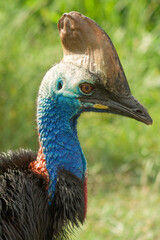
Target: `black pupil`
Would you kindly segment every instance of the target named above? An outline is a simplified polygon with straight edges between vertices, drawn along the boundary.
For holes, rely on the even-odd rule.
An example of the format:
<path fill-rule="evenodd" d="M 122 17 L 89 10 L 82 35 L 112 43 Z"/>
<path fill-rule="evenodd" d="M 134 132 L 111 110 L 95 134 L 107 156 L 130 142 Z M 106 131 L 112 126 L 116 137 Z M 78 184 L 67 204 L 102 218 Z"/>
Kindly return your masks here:
<path fill-rule="evenodd" d="M 84 83 L 80 85 L 80 88 L 83 93 L 88 94 L 93 90 L 93 85 L 86 83 Z"/>
<path fill-rule="evenodd" d="M 60 81 L 58 84 L 58 89 L 59 91 L 62 87 L 62 83 Z"/>
<path fill-rule="evenodd" d="M 90 90 L 90 87 L 87 85 L 85 85 L 85 89 L 86 91 Z"/>

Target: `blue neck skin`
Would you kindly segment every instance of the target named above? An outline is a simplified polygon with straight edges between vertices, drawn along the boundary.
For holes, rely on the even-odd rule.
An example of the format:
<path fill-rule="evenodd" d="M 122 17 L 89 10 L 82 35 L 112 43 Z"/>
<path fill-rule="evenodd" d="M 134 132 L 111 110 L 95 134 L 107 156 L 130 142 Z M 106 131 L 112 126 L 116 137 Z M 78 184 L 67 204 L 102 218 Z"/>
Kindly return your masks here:
<path fill-rule="evenodd" d="M 80 146 L 77 134 L 76 126 L 78 114 L 77 112 L 77 118 L 75 115 L 76 109 L 79 109 L 79 100 L 71 98 L 66 99 L 62 96 L 59 96 L 57 101 L 56 96 L 54 100 L 50 98 L 38 98 L 38 109 L 37 116 L 38 128 L 40 136 L 40 141 L 46 161 L 46 166 L 48 171 L 50 183 L 49 188 L 49 194 L 53 199 L 57 180 L 57 169 L 64 169 L 69 171 L 78 177 L 83 180 L 85 175 L 86 169 L 86 161 Z"/>

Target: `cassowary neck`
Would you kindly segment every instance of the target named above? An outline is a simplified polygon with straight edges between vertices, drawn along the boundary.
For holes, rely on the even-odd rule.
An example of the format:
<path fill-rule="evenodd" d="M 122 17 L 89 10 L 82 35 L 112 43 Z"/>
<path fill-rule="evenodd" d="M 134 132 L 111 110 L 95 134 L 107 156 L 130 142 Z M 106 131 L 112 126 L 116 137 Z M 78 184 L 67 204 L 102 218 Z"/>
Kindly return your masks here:
<path fill-rule="evenodd" d="M 38 102 L 38 107 L 37 118 L 39 134 L 40 142 L 40 146 L 39 154 L 37 160 L 37 166 L 42 167 L 43 173 L 47 174 L 46 173 L 44 168 L 44 164 L 46 164 L 46 169 L 48 173 L 49 177 L 49 193 L 54 197 L 55 188 L 57 180 L 57 171 L 61 169 L 68 170 L 79 178 L 83 180 L 85 176 L 86 166 L 86 162 L 79 143 L 77 135 L 76 126 L 76 118 L 70 119 L 72 108 L 71 110 L 68 102 L 67 105 L 62 105 L 53 100 L 49 98 L 43 99 L 39 97 Z"/>

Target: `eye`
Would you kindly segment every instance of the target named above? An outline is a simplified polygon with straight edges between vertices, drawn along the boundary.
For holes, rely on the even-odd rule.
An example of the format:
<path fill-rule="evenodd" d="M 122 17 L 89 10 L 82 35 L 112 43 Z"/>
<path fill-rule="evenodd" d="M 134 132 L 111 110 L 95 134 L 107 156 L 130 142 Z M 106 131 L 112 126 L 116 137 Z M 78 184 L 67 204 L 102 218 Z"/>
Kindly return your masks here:
<path fill-rule="evenodd" d="M 82 83 L 81 85 L 80 83 L 80 88 L 83 93 L 88 94 L 92 92 L 94 88 L 94 86 L 92 84 L 88 83 Z"/>

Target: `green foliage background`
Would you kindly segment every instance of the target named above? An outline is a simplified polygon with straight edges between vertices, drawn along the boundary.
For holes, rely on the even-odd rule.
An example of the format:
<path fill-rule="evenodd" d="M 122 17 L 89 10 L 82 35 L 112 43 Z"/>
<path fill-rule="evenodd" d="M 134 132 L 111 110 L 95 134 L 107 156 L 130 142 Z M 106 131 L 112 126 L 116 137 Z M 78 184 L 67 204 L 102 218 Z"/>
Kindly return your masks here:
<path fill-rule="evenodd" d="M 62 14 L 73 10 L 78 11 L 95 20 L 110 36 L 117 50 L 134 96 L 149 110 L 154 122 L 153 126 L 148 126 L 130 119 L 118 116 L 91 113 L 81 116 L 78 126 L 79 138 L 85 154 L 88 160 L 89 176 L 89 201 L 88 218 L 83 231 L 77 231 L 75 239 L 103 239 L 156 240 L 160 239 L 160 220 L 158 215 L 160 200 L 159 188 L 160 184 L 160 136 L 159 131 L 160 115 L 159 111 L 160 101 L 159 93 L 160 89 L 160 0 L 83 0 L 79 1 L 69 0 L 7 0 L 0 2 L 0 150 L 5 151 L 10 148 L 15 149 L 19 147 L 37 149 L 38 147 L 36 124 L 36 101 L 38 89 L 41 80 L 48 69 L 62 58 L 62 50 L 57 27 L 57 23 Z"/>

